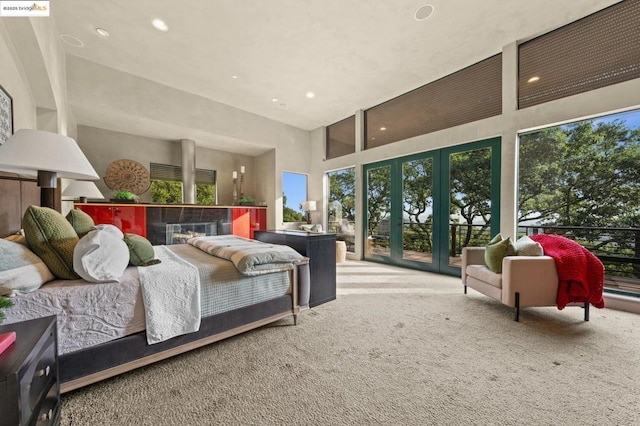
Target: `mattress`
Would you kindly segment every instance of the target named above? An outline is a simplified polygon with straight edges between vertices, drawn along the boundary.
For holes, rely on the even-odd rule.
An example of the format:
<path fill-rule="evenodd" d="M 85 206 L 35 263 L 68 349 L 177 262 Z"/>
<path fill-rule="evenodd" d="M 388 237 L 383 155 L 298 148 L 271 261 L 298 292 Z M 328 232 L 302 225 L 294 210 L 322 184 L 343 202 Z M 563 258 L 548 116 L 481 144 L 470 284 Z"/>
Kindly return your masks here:
<path fill-rule="evenodd" d="M 57 315 L 58 329 L 58 354 L 65 354 L 145 330 L 145 317 L 137 266 L 127 268 L 119 283 L 89 283 L 83 280 L 56 280 L 43 285 L 38 291 L 13 297 L 14 306 L 5 310 L 6 318 L 3 324 L 7 324 L 50 315 Z M 255 276 L 246 276 L 239 273 L 232 262 L 212 256 L 188 244 L 166 246 L 172 251 L 198 269 L 201 282 L 201 315 L 204 317 L 236 309 L 276 298 L 291 292 L 290 275 L 287 271 Z"/>

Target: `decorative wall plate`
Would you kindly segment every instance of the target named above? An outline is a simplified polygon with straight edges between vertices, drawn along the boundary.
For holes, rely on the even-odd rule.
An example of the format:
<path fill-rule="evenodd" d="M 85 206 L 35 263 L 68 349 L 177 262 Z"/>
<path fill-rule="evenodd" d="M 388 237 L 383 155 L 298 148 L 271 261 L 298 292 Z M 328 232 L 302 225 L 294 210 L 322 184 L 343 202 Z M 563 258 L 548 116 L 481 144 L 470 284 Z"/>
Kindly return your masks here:
<path fill-rule="evenodd" d="M 107 186 L 113 190 L 118 190 L 129 191 L 137 195 L 139 195 L 147 191 L 150 186 L 150 175 L 148 170 L 140 163 L 133 160 L 125 159 L 113 161 L 108 167 L 104 179 Z"/>

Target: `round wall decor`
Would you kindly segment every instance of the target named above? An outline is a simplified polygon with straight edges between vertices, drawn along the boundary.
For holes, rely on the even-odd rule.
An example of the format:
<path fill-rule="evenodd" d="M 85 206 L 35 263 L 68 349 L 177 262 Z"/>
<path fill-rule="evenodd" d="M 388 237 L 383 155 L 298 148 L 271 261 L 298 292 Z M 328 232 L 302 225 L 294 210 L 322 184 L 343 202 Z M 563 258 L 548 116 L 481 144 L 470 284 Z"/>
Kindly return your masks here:
<path fill-rule="evenodd" d="M 140 163 L 133 160 L 121 159 L 113 162 L 108 166 L 104 180 L 106 184 L 110 189 L 128 191 L 138 195 L 142 194 L 148 190 L 150 186 L 150 175 L 148 170 Z"/>

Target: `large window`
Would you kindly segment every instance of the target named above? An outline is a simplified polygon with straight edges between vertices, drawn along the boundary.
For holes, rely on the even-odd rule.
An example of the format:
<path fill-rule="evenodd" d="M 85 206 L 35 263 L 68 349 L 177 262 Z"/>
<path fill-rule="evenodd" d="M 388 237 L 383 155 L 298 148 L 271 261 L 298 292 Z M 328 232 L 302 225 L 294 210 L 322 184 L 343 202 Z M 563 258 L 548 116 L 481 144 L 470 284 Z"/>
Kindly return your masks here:
<path fill-rule="evenodd" d="M 302 207 L 302 203 L 307 200 L 307 175 L 303 174 L 287 172 L 283 172 L 283 222 L 299 222 L 306 221 L 306 212 L 303 211 Z"/>
<path fill-rule="evenodd" d="M 605 266 L 606 287 L 610 289 L 634 289 L 640 291 L 640 183 L 640 110 L 627 112 L 535 131 L 520 135 L 519 150 L 519 171 L 518 224 L 520 233 L 556 233 L 574 239 L 588 248 L 602 260 Z"/>
<path fill-rule="evenodd" d="M 328 232 L 336 233 L 336 239 L 339 241 L 345 241 L 348 251 L 354 252 L 355 242 L 355 222 L 356 218 L 355 205 L 355 168 L 348 168 L 328 173 L 329 187 L 329 198 L 327 216 L 328 214 Z"/>
<path fill-rule="evenodd" d="M 152 203 L 169 204 L 180 204 L 183 202 L 182 185 L 182 170 L 180 166 L 152 163 L 150 165 L 151 189 Z M 216 172 L 212 170 L 200 169 L 196 169 L 196 176 L 195 180 L 196 188 L 196 204 L 207 205 L 214 205 L 216 201 Z"/>

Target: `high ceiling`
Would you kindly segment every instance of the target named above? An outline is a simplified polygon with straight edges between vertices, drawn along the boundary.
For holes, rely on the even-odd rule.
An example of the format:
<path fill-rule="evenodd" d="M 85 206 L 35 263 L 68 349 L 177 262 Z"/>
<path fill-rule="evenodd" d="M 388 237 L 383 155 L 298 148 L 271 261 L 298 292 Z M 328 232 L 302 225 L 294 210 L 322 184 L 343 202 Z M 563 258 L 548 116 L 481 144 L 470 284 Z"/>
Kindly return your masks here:
<path fill-rule="evenodd" d="M 373 106 L 500 52 L 504 45 L 539 34 L 613 4 L 619 0 L 483 0 L 242 0 L 192 0 L 183 2 L 163 0 L 58 0 L 50 4 L 60 34 L 68 34 L 82 41 L 83 48 L 62 43 L 68 54 L 85 60 L 69 57 L 67 65 L 73 75 L 92 74 L 85 67 L 92 62 L 306 130 L 333 123 L 351 115 L 357 110 Z M 125 120 L 98 103 L 93 110 L 89 102 L 76 102 L 70 97 L 71 106 L 80 124 L 93 125 L 117 121 L 120 131 L 151 136 L 148 123 L 130 116 Z M 433 5 L 433 14 L 423 21 L 413 17 L 419 7 L 426 4 Z M 157 31 L 150 23 L 155 18 L 162 18 L 170 29 L 166 32 Z M 96 28 L 108 30 L 109 38 L 96 34 Z M 69 92 L 74 93 L 74 80 L 68 79 Z M 312 100 L 306 97 L 307 91 L 316 94 Z"/>

